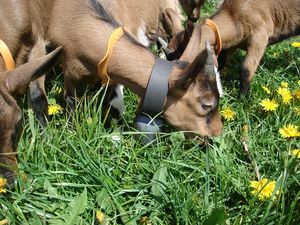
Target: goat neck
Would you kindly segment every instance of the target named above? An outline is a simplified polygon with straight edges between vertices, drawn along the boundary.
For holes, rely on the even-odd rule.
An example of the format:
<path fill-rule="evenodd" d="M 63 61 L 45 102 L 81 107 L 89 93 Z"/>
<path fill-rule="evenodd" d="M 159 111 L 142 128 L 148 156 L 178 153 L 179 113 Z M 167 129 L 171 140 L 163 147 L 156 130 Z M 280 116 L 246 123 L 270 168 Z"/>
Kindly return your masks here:
<path fill-rule="evenodd" d="M 115 48 L 110 61 L 108 64 L 109 75 L 111 79 L 128 87 L 141 97 L 143 97 L 145 93 L 146 89 L 153 67 L 155 63 L 155 58 L 151 52 L 141 46 L 137 45 L 133 45 L 128 48 L 128 43 L 125 39 L 121 39 L 117 44 Z M 178 68 L 174 68 L 171 73 L 172 74 L 178 72 Z M 125 63 L 124 61 L 125 57 L 127 59 Z"/>
<path fill-rule="evenodd" d="M 203 22 L 195 26 L 193 33 L 189 42 L 185 50 L 179 60 L 191 62 L 196 57 L 199 52 L 205 50 L 205 42 L 207 41 L 211 44 L 212 50 L 216 44 L 216 37 L 214 33 L 205 22 Z M 229 44 L 230 46 L 234 43 L 239 44 L 240 38 L 236 35 L 237 31 L 234 25 L 234 22 L 227 11 L 217 14 L 210 19 L 217 25 L 222 41 L 223 48 L 228 48 Z M 226 21 L 226 26 L 224 25 L 224 21 Z M 199 51 L 195 51 L 196 48 Z"/>
<path fill-rule="evenodd" d="M 204 50 L 205 48 L 205 41 L 208 41 L 213 47 L 215 44 L 215 35 L 207 25 L 198 24 L 195 28 L 192 35 L 190 40 L 185 50 L 180 58 L 180 61 L 185 61 L 191 63 L 196 57 L 199 53 L 199 51 L 195 51 L 195 49 L 200 50 L 198 49 Z"/>

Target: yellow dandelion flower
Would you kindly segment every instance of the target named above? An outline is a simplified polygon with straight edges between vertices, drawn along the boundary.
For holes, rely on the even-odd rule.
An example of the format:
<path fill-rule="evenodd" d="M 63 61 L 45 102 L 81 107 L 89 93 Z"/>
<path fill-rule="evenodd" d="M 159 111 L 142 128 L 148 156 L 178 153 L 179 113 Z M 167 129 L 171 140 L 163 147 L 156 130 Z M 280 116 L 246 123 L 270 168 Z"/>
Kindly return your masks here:
<path fill-rule="evenodd" d="M 5 225 L 9 223 L 7 219 L 2 220 L 0 221 L 0 225 Z"/>
<path fill-rule="evenodd" d="M 6 189 L 5 188 L 7 181 L 5 178 L 0 177 L 0 193 L 6 193 Z"/>
<path fill-rule="evenodd" d="M 268 94 L 272 94 L 271 93 L 270 89 L 266 86 L 262 85 L 262 89 Z"/>
<path fill-rule="evenodd" d="M 277 93 L 282 96 L 283 95 L 287 92 L 287 88 L 283 87 L 279 87 L 277 90 Z"/>
<path fill-rule="evenodd" d="M 263 108 L 264 111 L 275 111 L 278 107 L 279 106 L 276 102 L 275 100 L 265 99 L 263 100 L 259 103 Z"/>
<path fill-rule="evenodd" d="M 296 99 L 299 100 L 300 100 L 300 89 L 298 89 L 294 92 L 296 93 L 294 94 Z"/>
<path fill-rule="evenodd" d="M 221 115 L 226 119 L 224 120 L 231 121 L 229 120 L 234 120 L 236 116 L 236 113 L 230 108 L 232 107 L 226 107 L 221 111 Z"/>
<path fill-rule="evenodd" d="M 300 132 L 298 130 L 298 126 L 292 125 L 293 124 L 289 124 L 285 126 L 284 127 L 279 129 L 279 132 L 282 138 L 289 138 L 300 137 Z"/>
<path fill-rule="evenodd" d="M 102 224 L 104 222 L 105 218 L 105 214 L 101 211 L 97 211 L 96 213 L 96 217 L 99 223 Z"/>
<path fill-rule="evenodd" d="M 292 150 L 292 155 L 299 159 L 300 159 L 300 149 L 296 149 Z"/>
<path fill-rule="evenodd" d="M 300 42 L 293 42 L 291 45 L 296 48 L 300 48 Z"/>
<path fill-rule="evenodd" d="M 289 89 L 285 87 L 279 87 L 277 90 L 277 92 L 282 98 L 284 104 L 290 104 L 290 103 L 293 98 L 293 97 Z"/>
<path fill-rule="evenodd" d="M 251 181 L 250 183 L 250 187 L 254 189 L 251 192 L 252 195 L 258 195 L 259 200 L 263 201 L 267 199 L 271 198 L 272 195 L 274 191 L 276 184 L 276 182 L 274 181 L 269 181 L 269 179 L 265 178 L 262 179 L 258 181 Z"/>
<path fill-rule="evenodd" d="M 281 82 L 281 87 L 286 88 L 288 88 L 289 85 L 288 82 L 284 81 Z"/>
<path fill-rule="evenodd" d="M 54 115 L 62 113 L 63 109 L 60 105 L 56 104 L 52 104 L 54 105 L 49 105 L 48 110 L 48 114 L 50 115 Z"/>
<path fill-rule="evenodd" d="M 290 103 L 293 98 L 291 94 L 290 93 L 283 96 L 282 97 L 283 103 L 286 104 L 290 104 Z"/>

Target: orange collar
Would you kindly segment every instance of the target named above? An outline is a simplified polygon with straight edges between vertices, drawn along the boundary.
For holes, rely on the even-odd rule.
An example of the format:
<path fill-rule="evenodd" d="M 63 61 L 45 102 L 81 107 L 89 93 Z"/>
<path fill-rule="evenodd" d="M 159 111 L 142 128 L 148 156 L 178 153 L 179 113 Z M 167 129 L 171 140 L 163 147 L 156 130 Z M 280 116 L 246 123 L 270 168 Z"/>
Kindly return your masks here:
<path fill-rule="evenodd" d="M 208 26 L 213 32 L 215 36 L 216 40 L 216 55 L 218 56 L 220 53 L 222 49 L 222 42 L 219 30 L 216 24 L 213 20 L 209 19 L 206 19 L 205 24 L 208 25 Z"/>
<path fill-rule="evenodd" d="M 115 29 L 111 35 L 109 40 L 107 50 L 105 55 L 103 59 L 99 62 L 97 72 L 98 70 L 98 74 L 101 80 L 102 85 L 110 85 L 112 84 L 112 80 L 110 78 L 108 74 L 108 64 L 110 59 L 112 55 L 113 49 L 116 44 L 118 41 L 124 34 L 125 33 L 123 28 L 122 27 L 118 27 L 120 28 Z"/>
<path fill-rule="evenodd" d="M 12 56 L 10 51 L 8 47 L 4 42 L 4 41 L 0 39 L 0 55 L 2 55 L 6 68 L 8 71 L 13 70 L 15 67 L 15 63 Z"/>

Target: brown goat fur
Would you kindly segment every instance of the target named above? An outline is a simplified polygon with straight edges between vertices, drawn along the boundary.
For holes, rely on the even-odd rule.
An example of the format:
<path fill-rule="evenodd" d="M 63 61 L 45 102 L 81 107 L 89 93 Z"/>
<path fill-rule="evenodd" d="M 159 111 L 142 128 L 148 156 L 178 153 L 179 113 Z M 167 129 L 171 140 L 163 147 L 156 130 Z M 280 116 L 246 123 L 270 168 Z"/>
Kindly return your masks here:
<path fill-rule="evenodd" d="M 171 36 L 177 33 L 182 30 L 182 22 L 183 18 L 180 11 L 181 6 L 190 21 L 196 21 L 200 16 L 200 10 L 206 1 L 207 0 L 141 0 L 130 0 L 116 1 L 102 0 L 101 2 L 107 10 L 109 10 L 111 13 L 120 24 L 127 26 L 130 31 L 136 36 L 138 36 L 138 30 L 141 26 L 145 26 L 146 33 L 150 40 L 153 40 L 156 36 L 159 22 L 161 22 L 165 25 L 168 25 L 163 27 L 167 31 L 167 35 Z"/>
<path fill-rule="evenodd" d="M 267 0 L 263 1 L 257 0 L 224 0 L 219 9 L 211 18 L 217 25 L 219 29 L 223 44 L 223 49 L 219 59 L 219 63 L 221 67 L 232 53 L 239 48 L 246 50 L 247 53 L 242 66 L 240 76 L 240 94 L 247 94 L 249 90 L 251 81 L 267 46 L 281 41 L 289 37 L 300 34 L 300 0 Z M 213 47 L 215 44 L 215 38 L 214 34 L 204 22 L 195 26 L 191 37 L 185 50 L 179 60 L 192 61 L 199 53 L 204 50 L 204 44 L 207 40 Z"/>
<path fill-rule="evenodd" d="M 97 1 L 93 1 L 94 3 L 100 2 L 118 24 L 126 28 L 126 31 L 130 33 L 138 42 L 147 47 L 151 44 L 157 41 L 158 36 L 163 36 L 167 39 L 171 37 L 175 33 L 182 29 L 179 13 L 180 9 L 178 0 L 167 0 L 163 1 L 159 0 L 126 0 L 120 1 L 101 0 Z M 113 118 L 119 121 L 122 116 L 124 106 L 122 92 L 123 87 L 117 84 L 115 87 L 110 89 L 108 96 L 115 96 L 112 98 L 108 97 L 107 99 L 109 107 L 116 113 L 112 114 Z M 55 16 L 64 14 L 64 12 L 59 10 L 61 9 L 65 3 L 59 1 L 55 3 L 58 7 L 55 8 L 53 15 Z M 73 100 L 67 99 L 71 106 L 74 106 Z M 66 3 L 66 7 L 71 7 Z M 77 4 L 73 3 L 76 8 Z M 70 94 L 74 96 L 74 93 Z M 79 10 L 78 14 L 80 14 Z"/>
<path fill-rule="evenodd" d="M 46 21 L 48 21 L 47 14 L 44 10 L 47 6 L 51 4 L 50 1 L 42 0 L 34 0 L 26 1 L 18 0 L 14 1 L 8 0 L 2 0 L 0 4 L 0 37 L 6 44 L 10 50 L 17 67 L 25 63 L 41 56 L 45 55 L 45 47 L 44 38 L 47 25 Z M 16 149 L 21 117 L 21 110 L 18 106 L 13 96 L 22 89 L 28 87 L 31 76 L 28 65 L 24 67 L 27 71 L 21 73 L 19 68 L 11 72 L 5 72 L 6 68 L 2 57 L 0 54 L 0 175 L 4 175 L 12 180 L 12 174 L 9 168 L 16 166 Z M 41 123 L 46 124 L 45 116 L 47 116 L 47 100 L 44 89 L 44 76 L 30 83 L 31 103 L 32 107 Z M 8 84 L 15 86 L 17 85 L 16 90 L 11 90 L 6 86 Z M 12 77 L 19 76 L 13 83 Z M 33 62 L 33 66 L 36 64 Z"/>
<path fill-rule="evenodd" d="M 120 1 L 100 0 L 101 3 L 110 13 L 119 24 L 126 27 L 128 31 L 138 39 L 143 45 L 147 46 L 151 43 L 155 42 L 157 38 L 159 32 L 159 28 L 160 22 L 167 23 L 168 27 L 168 32 L 176 32 L 182 28 L 182 24 L 177 22 L 180 21 L 180 8 L 178 0 L 163 0 L 165 1 L 157 0 L 124 0 Z M 165 21 L 166 18 L 169 21 Z"/>
<path fill-rule="evenodd" d="M 109 38 L 114 29 L 119 25 L 113 26 L 112 18 L 105 19 L 103 15 L 96 15 L 86 1 L 82 0 L 75 1 L 69 0 L 56 0 L 54 6 L 48 34 L 51 42 L 55 45 L 61 45 L 64 49 L 64 61 L 63 65 L 64 69 L 65 93 L 66 98 L 71 102 L 76 95 L 76 87 L 83 81 L 94 84 L 99 82 L 99 77 L 97 74 L 97 66 L 99 62 L 103 57 L 106 51 Z M 172 125 L 179 130 L 190 131 L 202 136 L 212 136 L 219 135 L 223 127 L 218 110 L 219 93 L 218 93 L 215 76 L 205 76 L 205 64 L 211 55 L 210 50 L 209 55 L 206 51 L 200 55 L 204 58 L 200 61 L 199 58 L 183 69 L 175 65 L 171 73 L 169 81 L 169 91 L 165 102 L 164 115 L 165 119 Z M 155 57 L 152 52 L 138 44 L 126 35 L 119 40 L 114 48 L 108 67 L 109 74 L 112 80 L 124 85 L 132 90 L 141 97 L 144 96 L 148 81 L 155 61 Z M 195 71 L 197 67 L 200 71 Z"/>
<path fill-rule="evenodd" d="M 0 28 L 0 37 L 8 46 L 16 62 L 16 66 L 21 65 L 35 58 L 43 56 L 46 54 L 45 47 L 46 44 L 45 39 L 45 32 L 47 28 L 48 17 L 47 13 L 51 7 L 53 1 L 41 0 L 30 0 L 26 1 L 20 0 L 13 1 L 9 0 L 3 0 L 0 4 Z M 44 83 L 45 77 L 43 76 L 31 83 L 29 88 L 30 94 L 30 103 L 37 117 L 43 126 L 46 124 L 46 118 L 48 114 L 48 105 L 44 87 Z M 1 58 L 0 63 L 0 71 L 4 71 L 4 66 Z"/>

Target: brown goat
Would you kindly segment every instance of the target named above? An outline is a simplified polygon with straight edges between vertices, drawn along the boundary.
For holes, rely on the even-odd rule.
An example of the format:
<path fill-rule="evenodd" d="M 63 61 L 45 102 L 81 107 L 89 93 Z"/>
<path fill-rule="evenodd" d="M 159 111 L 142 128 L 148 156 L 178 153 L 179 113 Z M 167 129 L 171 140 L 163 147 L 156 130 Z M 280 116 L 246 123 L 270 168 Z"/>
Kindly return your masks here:
<path fill-rule="evenodd" d="M 15 166 L 16 159 L 15 154 L 17 144 L 19 127 L 21 115 L 21 111 L 13 97 L 18 92 L 22 91 L 23 88 L 28 87 L 29 81 L 35 78 L 40 77 L 29 84 L 30 94 L 30 103 L 37 117 L 43 126 L 46 124 L 46 117 L 48 113 L 48 106 L 44 88 L 44 78 L 40 72 L 45 72 L 49 69 L 44 66 L 52 66 L 58 54 L 61 50 L 45 58 L 39 58 L 45 55 L 45 31 L 47 27 L 48 15 L 44 9 L 51 6 L 51 1 L 43 0 L 34 0 L 26 1 L 18 0 L 14 1 L 8 0 L 4 0 L 0 2 L 0 37 L 7 45 L 17 66 L 16 70 L 9 72 L 5 72 L 6 68 L 2 57 L 0 55 L 0 82 L 1 80 L 0 94 L 0 174 L 10 178 L 9 181 L 12 181 L 12 174 L 8 167 Z M 29 61 L 31 63 L 20 66 Z"/>
<path fill-rule="evenodd" d="M 43 9 L 51 8 L 52 1 L 42 0 L 31 0 L 27 1 L 19 0 L 14 1 L 8 0 L 2 0 L 0 3 L 0 37 L 8 46 L 16 62 L 16 66 L 21 65 L 31 60 L 46 55 L 45 46 L 45 32 L 47 28 L 48 15 L 48 11 Z M 48 105 L 44 87 L 45 76 L 43 76 L 30 84 L 30 103 L 38 119 L 42 125 L 46 126 L 46 118 L 48 114 Z M 3 70 L 3 65 L 0 61 L 0 71 Z"/>
<path fill-rule="evenodd" d="M 101 82 L 97 73 L 97 66 L 100 60 L 103 58 L 107 48 L 108 41 L 114 29 L 119 26 L 114 19 L 97 0 L 89 0 L 91 1 L 79 0 L 75 1 L 69 0 L 56 0 L 54 5 L 50 23 L 48 36 L 53 44 L 63 46 L 64 50 L 64 70 L 65 96 L 71 103 L 76 95 L 76 87 L 83 81 L 94 84 Z M 194 132 L 199 135 L 204 136 L 212 136 L 219 135 L 223 127 L 218 110 L 219 95 L 212 63 L 212 54 L 209 48 L 197 56 L 195 60 L 183 69 L 175 65 L 171 73 L 168 84 L 169 88 L 164 107 L 164 117 L 171 125 L 180 130 Z M 141 97 L 144 96 L 147 85 L 155 60 L 155 56 L 147 49 L 138 43 L 129 35 L 123 35 L 115 46 L 110 60 L 108 64 L 108 69 L 111 79 L 128 87 Z M 125 16 L 128 13 L 123 12 Z"/>
<path fill-rule="evenodd" d="M 51 1 L 47 0 L 36 0 L 24 1 L 18 0 L 14 1 L 4 0 L 0 2 L 0 17 L 1 21 L 6 21 L 0 25 L 0 36 L 7 44 L 16 60 L 17 66 L 37 57 L 45 55 L 45 46 L 47 43 L 46 32 L 48 28 L 49 18 L 55 0 Z M 181 30 L 181 23 L 179 22 L 179 10 L 178 0 L 155 1 L 151 0 L 144 1 L 132 0 L 115 1 L 103 0 L 101 2 L 109 9 L 119 23 L 126 26 L 131 33 L 144 45 L 147 46 L 156 40 L 160 19 L 164 22 L 165 28 L 169 28 L 168 32 Z M 44 76 L 30 84 L 30 102 L 35 113 L 42 125 L 46 126 L 46 118 L 48 114 L 48 105 L 44 85 Z M 117 88 L 117 93 L 122 93 L 121 88 Z M 11 25 L 13 26 L 6 26 L 6 24 Z"/>
<path fill-rule="evenodd" d="M 124 0 L 120 1 L 102 0 L 101 3 L 111 14 L 119 25 L 126 27 L 126 31 L 135 37 L 138 42 L 147 47 L 156 42 L 159 36 L 161 36 L 165 39 L 168 40 L 176 33 L 183 29 L 180 18 L 180 6 L 178 0 L 142 0 L 144 1 L 136 0 Z M 123 86 L 119 85 L 115 85 L 115 89 L 111 89 L 110 94 L 108 94 L 108 99 L 112 115 L 116 120 L 120 120 L 122 116 L 124 107 L 123 98 Z"/>
<path fill-rule="evenodd" d="M 58 59 L 63 48 L 59 48 L 51 53 L 43 57 L 31 60 L 30 62 L 20 66 L 11 71 L 0 72 L 0 176 L 3 176 L 8 179 L 9 183 L 12 183 L 15 169 L 16 169 L 16 151 L 20 132 L 21 124 L 22 112 L 15 99 L 13 98 L 18 94 L 23 94 L 28 87 L 30 82 L 41 76 L 52 68 Z M 3 61 L 2 57 L 0 57 L 1 64 Z"/>
<path fill-rule="evenodd" d="M 126 0 L 118 1 L 104 0 L 100 1 L 104 8 L 108 10 L 114 18 L 120 25 L 125 26 L 130 33 L 137 38 L 138 41 L 145 46 L 149 46 L 150 43 L 154 43 L 157 38 L 160 22 L 161 20 L 168 19 L 168 28 L 171 32 L 181 30 L 183 26 L 178 21 L 179 16 L 180 12 L 180 8 L 178 0 L 142 0 L 144 1 L 136 0 Z"/>
<path fill-rule="evenodd" d="M 134 0 L 112 1 L 106 0 L 102 0 L 101 3 L 114 17 L 121 25 L 125 25 L 132 33 L 134 35 L 140 40 L 142 33 L 145 33 L 147 37 L 150 41 L 153 41 L 157 35 L 157 31 L 159 22 L 167 23 L 168 27 L 164 27 L 169 35 L 175 34 L 182 30 L 182 23 L 183 17 L 181 16 L 180 5 L 186 14 L 189 20 L 196 21 L 200 16 L 200 10 L 202 6 L 205 2 L 205 0 L 147 0 L 140 1 Z M 145 42 L 142 43 L 146 46 Z"/>
<path fill-rule="evenodd" d="M 251 81 L 267 46 L 281 41 L 291 36 L 300 34 L 300 0 L 267 0 L 263 1 L 257 0 L 224 0 L 220 8 L 211 18 L 217 24 L 223 43 L 223 49 L 219 59 L 219 63 L 222 68 L 226 60 L 237 48 L 245 49 L 247 53 L 242 66 L 240 76 L 240 94 L 248 94 Z M 180 59 L 189 62 L 193 61 L 200 52 L 205 50 L 205 41 L 209 41 L 213 47 L 216 41 L 215 35 L 212 31 L 205 23 L 201 23 L 194 28 L 189 42 Z M 182 46 L 182 43 L 177 43 L 177 46 Z M 173 50 L 177 50 L 175 45 Z"/>
<path fill-rule="evenodd" d="M 131 35 L 135 37 L 138 42 L 147 47 L 156 42 L 159 35 L 169 38 L 182 29 L 179 13 L 180 13 L 180 8 L 178 0 L 142 0 L 144 1 L 136 0 L 121 0 L 123 1 L 100 0 L 101 4 L 106 8 L 118 23 L 122 26 L 126 27 L 126 29 Z M 123 87 L 120 85 L 115 85 L 115 89 L 111 88 L 111 93 L 107 95 L 112 97 L 108 97 L 108 103 L 113 112 L 112 116 L 117 120 L 121 119 L 124 107 L 123 98 Z M 54 11 L 55 16 L 61 17 L 56 14 Z M 69 101 L 70 105 L 74 104 L 70 101 Z M 163 26 L 163 30 L 161 26 L 161 22 Z M 56 4 L 63 4 L 59 2 Z"/>

